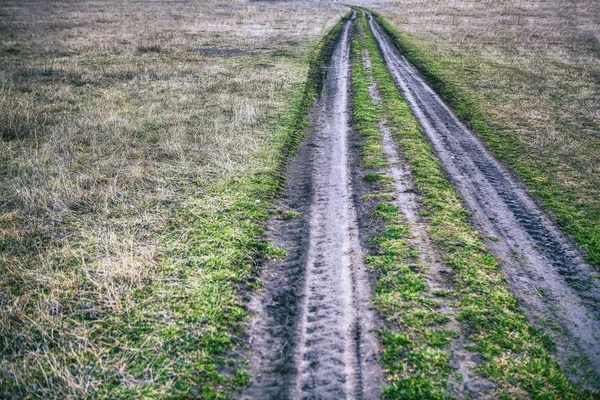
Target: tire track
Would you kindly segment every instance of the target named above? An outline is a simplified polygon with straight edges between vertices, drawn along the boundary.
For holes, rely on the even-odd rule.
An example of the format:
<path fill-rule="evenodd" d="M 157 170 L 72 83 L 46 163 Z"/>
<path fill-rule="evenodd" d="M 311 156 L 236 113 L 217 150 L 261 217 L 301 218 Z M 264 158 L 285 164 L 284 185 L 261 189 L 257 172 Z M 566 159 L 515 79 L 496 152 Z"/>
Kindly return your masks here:
<path fill-rule="evenodd" d="M 507 276 L 510 289 L 520 301 L 520 305 L 534 324 L 551 334 L 559 347 L 558 357 L 564 365 L 570 357 L 585 354 L 596 373 L 600 372 L 600 293 L 598 272 L 583 261 L 581 253 L 555 226 L 529 196 L 526 191 L 494 157 L 488 152 L 475 135 L 462 125 L 450 110 L 399 52 L 393 41 L 368 12 L 369 25 L 391 74 L 417 117 L 443 166 L 472 215 L 473 223 L 482 235 L 500 239 L 487 241 L 488 246 L 500 262 Z"/>
<path fill-rule="evenodd" d="M 274 236 L 275 243 L 286 248 L 288 256 L 281 262 L 268 266 L 261 277 L 266 288 L 257 294 L 251 304 L 257 315 L 250 328 L 251 358 L 255 379 L 241 398 L 368 399 L 379 397 L 382 384 L 382 372 L 378 363 L 379 341 L 374 331 L 376 316 L 367 303 L 371 292 L 369 275 L 363 262 L 356 211 L 353 200 L 351 165 L 352 156 L 349 150 L 350 37 L 352 28 L 350 20 L 345 22 L 328 66 L 322 95 L 309 115 L 309 136 L 292 165 L 283 205 L 304 213 L 304 217 L 292 222 L 274 221 L 273 226 L 277 232 Z M 309 207 L 301 204 L 306 200 L 310 201 Z"/>
<path fill-rule="evenodd" d="M 403 155 L 399 147 L 395 142 L 385 120 L 380 120 L 378 128 L 382 135 L 383 150 L 388 163 L 386 170 L 387 174 L 393 178 L 392 186 L 395 199 L 393 203 L 397 206 L 409 224 L 409 230 L 412 237 L 404 239 L 419 250 L 418 262 L 426 272 L 425 276 L 428 289 L 423 295 L 433 300 L 441 306 L 437 311 L 448 317 L 449 321 L 443 324 L 444 328 L 453 330 L 460 335 L 456 338 L 451 340 L 447 350 L 450 356 L 449 365 L 461 375 L 460 383 L 452 373 L 448 380 L 448 392 L 458 399 L 465 399 L 475 395 L 480 399 L 489 398 L 488 392 L 497 385 L 473 372 L 482 358 L 480 354 L 467 349 L 474 345 L 457 319 L 458 311 L 453 298 L 433 296 L 435 292 L 441 291 L 452 292 L 454 287 L 448 278 L 452 273 L 451 269 L 442 264 L 440 255 L 436 250 L 430 240 L 428 230 L 428 225 L 420 215 L 421 209 L 421 200 L 411 174 L 409 163 Z M 381 96 L 372 76 L 370 59 L 367 51 L 363 49 L 363 64 L 368 75 L 370 83 L 369 90 L 372 102 L 377 105 L 381 105 Z"/>

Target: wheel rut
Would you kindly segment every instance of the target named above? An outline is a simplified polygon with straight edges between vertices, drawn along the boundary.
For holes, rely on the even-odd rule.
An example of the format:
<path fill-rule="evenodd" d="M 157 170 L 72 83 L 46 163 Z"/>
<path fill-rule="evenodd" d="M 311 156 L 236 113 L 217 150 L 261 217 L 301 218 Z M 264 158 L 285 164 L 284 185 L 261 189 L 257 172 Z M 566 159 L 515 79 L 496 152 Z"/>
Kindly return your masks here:
<path fill-rule="evenodd" d="M 423 210 L 420 197 L 412 176 L 408 160 L 404 157 L 398 145 L 393 138 L 386 120 L 382 119 L 378 124 L 378 129 L 382 136 L 382 146 L 388 165 L 385 172 L 392 178 L 394 199 L 393 203 L 397 206 L 408 223 L 410 232 L 412 237 L 405 240 L 417 249 L 419 254 L 418 259 L 419 267 L 424 270 L 428 289 L 422 295 L 434 300 L 440 305 L 438 311 L 448 317 L 448 322 L 444 323 L 442 327 L 458 332 L 458 337 L 451 340 L 448 348 L 449 364 L 461 377 L 460 383 L 452 373 L 449 377 L 447 387 L 448 392 L 457 399 L 470 398 L 474 396 L 481 399 L 492 398 L 485 393 L 496 386 L 484 377 L 476 375 L 474 371 L 481 359 L 480 354 L 468 349 L 474 346 L 458 320 L 458 310 L 453 299 L 436 297 L 435 293 L 441 291 L 451 292 L 455 289 L 449 278 L 452 272 L 450 268 L 441 263 L 441 256 L 434 246 L 429 237 L 428 224 L 419 214 Z M 369 91 L 372 102 L 377 105 L 381 105 L 381 96 L 372 75 L 371 68 L 371 61 L 365 49 L 362 53 L 364 67 L 370 80 Z"/>
<path fill-rule="evenodd" d="M 563 234 L 530 197 L 523 186 L 492 156 L 475 135 L 464 126 L 403 56 L 393 41 L 371 15 L 367 13 L 368 22 L 388 68 L 400 90 L 409 103 L 444 168 L 472 215 L 472 222 L 482 235 L 488 237 L 486 244 L 499 261 L 508 279 L 509 288 L 520 301 L 520 305 L 532 323 L 548 332 L 558 345 L 557 357 L 564 365 L 574 356 L 585 354 L 596 372 L 600 374 L 600 284 L 598 271 L 583 261 L 582 252 Z"/>
<path fill-rule="evenodd" d="M 249 329 L 250 357 L 254 380 L 240 397 L 246 399 L 279 399 L 283 398 L 306 399 L 378 399 L 382 386 L 383 374 L 378 362 L 379 341 L 374 329 L 377 325 L 375 312 L 370 308 L 368 301 L 372 291 L 371 280 L 363 261 L 352 181 L 352 155 L 349 142 L 350 42 L 353 27 L 348 19 L 344 24 L 328 65 L 323 91 L 309 115 L 308 135 L 295 158 L 288 166 L 288 181 L 280 207 L 298 212 L 300 216 L 290 221 L 280 216 L 272 222 L 270 240 L 287 250 L 287 258 L 267 265 L 262 273 L 264 289 L 257 292 L 249 306 L 256 312 Z"/>
<path fill-rule="evenodd" d="M 310 112 L 306 138 L 287 168 L 287 182 L 279 207 L 280 211 L 269 223 L 268 237 L 272 243 L 286 250 L 287 256 L 282 260 L 267 263 L 260 277 L 265 286 L 253 294 L 249 307 L 255 312 L 248 330 L 249 356 L 253 381 L 239 396 L 243 399 L 371 399 L 379 397 L 383 386 L 383 372 L 378 359 L 380 352 L 379 338 L 374 331 L 383 325 L 369 304 L 373 278 L 364 266 L 362 248 L 367 242 L 358 222 L 367 220 L 361 198 L 361 184 L 353 177 L 361 175 L 350 124 L 350 41 L 355 13 L 343 25 L 329 61 L 321 95 Z M 389 70 L 420 123 L 443 167 L 472 215 L 472 222 L 500 263 L 508 279 L 508 285 L 531 322 L 551 335 L 558 345 L 557 358 L 566 366 L 573 356 L 584 354 L 595 371 L 600 372 L 600 289 L 598 272 L 583 261 L 582 252 L 559 230 L 530 197 L 523 186 L 492 156 L 475 135 L 464 126 L 407 61 L 381 26 L 367 11 L 368 23 Z M 380 122 L 384 152 L 389 162 L 388 173 L 393 179 L 396 202 L 410 224 L 413 244 L 421 254 L 419 262 L 427 271 L 429 292 L 452 290 L 447 270 L 429 239 L 426 224 L 419 215 L 420 200 L 414 189 L 409 168 L 384 122 Z M 458 398 L 485 398 L 490 382 L 476 375 L 476 367 L 481 358 L 469 350 L 470 340 L 457 320 L 456 306 L 450 301 L 442 302 L 440 311 L 449 316 L 448 327 L 460 333 L 449 346 L 450 365 L 466 379 L 462 382 L 448 381 L 448 392 Z M 374 103 L 380 100 L 374 83 L 370 89 Z M 369 71 L 369 59 L 364 57 L 365 66 Z"/>

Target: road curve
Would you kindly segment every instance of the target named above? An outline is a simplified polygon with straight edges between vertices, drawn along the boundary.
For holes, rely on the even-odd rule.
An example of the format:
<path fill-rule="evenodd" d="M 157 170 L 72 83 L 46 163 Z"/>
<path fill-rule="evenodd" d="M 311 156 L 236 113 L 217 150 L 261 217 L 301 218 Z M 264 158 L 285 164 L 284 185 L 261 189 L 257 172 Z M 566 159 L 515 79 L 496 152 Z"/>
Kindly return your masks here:
<path fill-rule="evenodd" d="M 582 253 L 552 222 L 529 196 L 523 186 L 490 153 L 482 144 L 476 135 L 465 127 L 403 56 L 392 40 L 371 14 L 367 13 L 368 22 L 389 70 L 420 123 L 446 172 L 471 213 L 474 226 L 483 236 L 496 238 L 500 240 L 487 240 L 487 244 L 499 261 L 508 278 L 509 287 L 520 301 L 520 306 L 536 326 L 543 326 L 548 319 L 561 328 L 550 332 L 560 349 L 559 358 L 565 363 L 571 355 L 586 354 L 595 371 L 600 372 L 600 292 L 598 272 L 583 261 Z"/>

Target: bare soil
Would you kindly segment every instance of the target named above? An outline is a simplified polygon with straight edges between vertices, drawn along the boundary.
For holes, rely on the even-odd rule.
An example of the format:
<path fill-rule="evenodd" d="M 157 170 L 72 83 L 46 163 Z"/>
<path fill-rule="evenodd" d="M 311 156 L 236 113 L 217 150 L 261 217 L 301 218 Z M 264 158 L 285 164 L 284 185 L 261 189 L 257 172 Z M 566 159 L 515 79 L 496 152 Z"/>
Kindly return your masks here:
<path fill-rule="evenodd" d="M 412 238 L 406 240 L 418 250 L 419 256 L 419 267 L 427 271 L 427 291 L 424 295 L 435 299 L 440 305 L 439 311 L 448 317 L 449 321 L 443 326 L 458 333 L 458 337 L 451 340 L 449 347 L 449 365 L 461 375 L 460 383 L 453 374 L 449 377 L 448 390 L 450 394 L 459 399 L 469 398 L 475 395 L 480 399 L 488 398 L 487 394 L 495 387 L 494 383 L 474 373 L 476 367 L 482 360 L 481 355 L 470 350 L 474 345 L 461 325 L 457 318 L 458 310 L 452 299 L 436 297 L 435 293 L 441 291 L 450 291 L 455 290 L 449 277 L 453 271 L 441 262 L 440 255 L 431 242 L 428 232 L 427 223 L 420 215 L 422 209 L 421 200 L 411 174 L 409 163 L 403 155 L 400 148 L 394 140 L 385 120 L 380 120 L 379 129 L 382 135 L 383 148 L 388 164 L 385 172 L 392 177 L 394 199 L 393 203 L 397 206 L 408 222 Z M 381 104 L 381 97 L 378 89 L 371 75 L 371 83 L 369 90 L 373 104 Z M 367 53 L 363 51 L 363 62 L 366 70 L 370 75 L 371 63 Z"/>
<path fill-rule="evenodd" d="M 376 331 L 383 324 L 369 303 L 374 278 L 363 263 L 363 249 L 369 249 L 368 238 L 378 231 L 363 197 L 365 190 L 359 178 L 365 173 L 358 162 L 357 139 L 350 128 L 349 114 L 351 21 L 346 21 L 329 60 L 322 93 L 310 113 L 306 138 L 287 168 L 288 179 L 278 215 L 270 221 L 269 237 L 272 243 L 287 250 L 285 259 L 268 263 L 260 275 L 265 286 L 253 295 L 250 306 L 254 313 L 249 332 L 249 357 L 254 381 L 240 394 L 243 399 L 305 398 L 309 399 L 378 398 L 383 386 L 383 372 L 378 359 L 380 347 Z M 506 274 L 509 287 L 532 323 L 551 335 L 558 346 L 556 357 L 566 366 L 574 357 L 584 355 L 592 368 L 600 372 L 600 288 L 597 271 L 583 261 L 583 254 L 556 226 L 527 193 L 522 184 L 487 151 L 475 133 L 464 126 L 409 63 L 371 15 L 367 14 L 372 31 L 389 69 L 420 123 L 443 167 L 471 213 L 473 225 L 482 235 Z M 408 165 L 383 120 L 379 125 L 383 140 L 383 149 L 389 164 L 385 172 L 393 178 L 395 202 L 410 224 L 412 243 L 419 251 L 419 264 L 428 271 L 428 296 L 438 291 L 452 291 L 451 270 L 444 265 L 429 238 L 426 223 L 420 216 L 420 202 Z M 450 376 L 447 391 L 457 398 L 489 398 L 496 385 L 475 373 L 482 356 L 470 350 L 472 343 L 458 320 L 456 307 L 451 300 L 442 300 L 442 309 L 449 318 L 448 327 L 459 333 L 450 344 L 450 364 L 463 378 L 460 382 Z M 381 100 L 374 83 L 369 91 L 375 104 Z M 365 68 L 370 70 L 370 62 L 365 53 Z"/>
<path fill-rule="evenodd" d="M 254 380 L 241 398 L 304 398 L 335 399 L 344 398 L 367 399 L 379 397 L 383 381 L 381 368 L 378 363 L 379 341 L 375 331 L 377 317 L 368 302 L 372 289 L 370 276 L 364 264 L 353 192 L 353 156 L 350 150 L 349 108 L 351 21 L 346 21 L 329 63 L 322 95 L 309 115 L 308 137 L 289 167 L 288 183 L 281 205 L 283 211 L 291 210 L 301 214 L 291 220 L 275 219 L 272 226 L 272 241 L 287 250 L 286 259 L 266 266 L 261 278 L 265 284 L 252 301 L 251 306 L 256 315 L 250 329 L 251 362 Z"/>

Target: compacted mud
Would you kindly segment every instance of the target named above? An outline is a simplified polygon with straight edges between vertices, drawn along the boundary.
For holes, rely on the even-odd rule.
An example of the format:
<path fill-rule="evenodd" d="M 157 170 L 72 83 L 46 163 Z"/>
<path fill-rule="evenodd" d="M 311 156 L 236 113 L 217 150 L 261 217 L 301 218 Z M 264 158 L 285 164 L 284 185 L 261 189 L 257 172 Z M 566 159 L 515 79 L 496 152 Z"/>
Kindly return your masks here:
<path fill-rule="evenodd" d="M 378 338 L 374 332 L 376 316 L 367 303 L 372 290 L 369 276 L 363 262 L 352 184 L 352 157 L 349 145 L 350 38 L 351 20 L 345 22 L 329 63 L 323 92 L 309 116 L 308 136 L 289 168 L 288 184 L 281 207 L 301 214 L 286 222 L 284 212 L 281 219 L 273 222 L 273 241 L 288 251 L 285 260 L 267 266 L 261 278 L 265 284 L 250 305 L 257 312 L 250 330 L 251 364 L 253 368 L 253 382 L 241 398 L 264 399 L 274 398 L 363 399 L 378 398 L 382 385 L 382 372 L 378 362 Z"/>
<path fill-rule="evenodd" d="M 556 227 L 528 195 L 520 183 L 494 158 L 473 133 L 463 126 L 455 116 L 402 55 L 392 40 L 370 14 L 367 14 L 370 28 L 381 50 L 389 70 L 423 128 L 446 172 L 471 212 L 474 225 L 481 234 L 488 237 L 487 244 L 500 262 L 507 276 L 509 287 L 519 299 L 521 306 L 532 322 L 552 335 L 559 347 L 558 355 L 565 364 L 571 356 L 586 355 L 593 369 L 600 372 L 600 288 L 597 271 L 583 261 L 581 252 Z"/>

